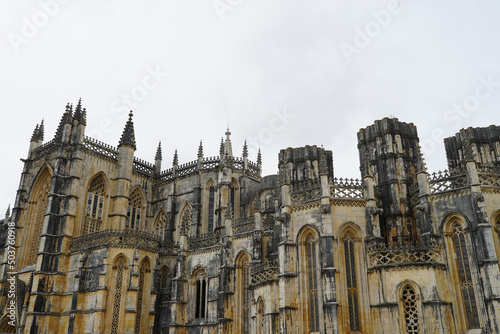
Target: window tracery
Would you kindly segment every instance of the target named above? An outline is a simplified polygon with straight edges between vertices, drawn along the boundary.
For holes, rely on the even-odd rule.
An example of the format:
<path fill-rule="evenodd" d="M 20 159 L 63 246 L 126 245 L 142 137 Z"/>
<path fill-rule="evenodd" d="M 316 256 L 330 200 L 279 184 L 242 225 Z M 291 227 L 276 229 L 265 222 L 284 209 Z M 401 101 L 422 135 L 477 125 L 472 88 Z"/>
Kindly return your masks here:
<path fill-rule="evenodd" d="M 165 212 L 162 210 L 158 215 L 155 222 L 154 229 L 154 234 L 160 237 L 160 240 L 164 241 L 165 237 L 166 229 L 166 224 L 167 218 Z"/>
<path fill-rule="evenodd" d="M 33 245 L 28 248 L 21 248 L 19 255 L 18 268 L 22 268 L 36 263 L 43 225 L 51 181 L 51 175 L 48 169 L 41 172 L 36 182 L 29 202 L 29 206 L 26 219 L 24 224 L 23 243 Z"/>
<path fill-rule="evenodd" d="M 407 285 L 402 289 L 401 300 L 404 317 L 404 327 L 407 334 L 416 334 L 420 333 L 420 325 L 418 309 L 418 304 L 417 306 L 418 299 L 414 289 L 409 285 Z"/>
<path fill-rule="evenodd" d="M 462 297 L 465 310 L 467 325 L 469 329 L 480 328 L 478 313 L 470 265 L 470 255 L 466 246 L 466 233 L 463 229 L 460 223 L 456 222 L 452 225 L 452 234 L 454 257 L 456 264 Z"/>
<path fill-rule="evenodd" d="M 126 267 L 125 258 L 120 258 L 117 263 L 115 268 L 115 276 L 116 280 L 115 287 L 115 293 L 114 297 L 113 306 L 111 328 L 111 334 L 116 334 L 118 333 L 120 314 L 122 294 L 123 292 L 123 284 L 124 274 Z"/>
<path fill-rule="evenodd" d="M 140 191 L 137 187 L 131 194 L 130 196 L 127 214 L 126 228 L 135 229 L 140 229 L 141 216 L 142 198 Z"/>
<path fill-rule="evenodd" d="M 82 234 L 88 234 L 96 232 L 101 230 L 102 226 L 102 222 L 104 203 L 105 194 L 106 192 L 104 180 L 101 174 L 93 179 L 89 186 L 87 194 L 87 198 L 86 211 Z"/>
<path fill-rule="evenodd" d="M 347 232 L 344 238 L 344 252 L 346 272 L 346 277 L 348 300 L 348 310 L 350 329 L 353 332 L 361 331 L 361 325 L 359 307 L 359 294 L 357 282 L 356 266 L 356 262 L 354 248 L 354 243 L 355 241 L 351 232 Z"/>

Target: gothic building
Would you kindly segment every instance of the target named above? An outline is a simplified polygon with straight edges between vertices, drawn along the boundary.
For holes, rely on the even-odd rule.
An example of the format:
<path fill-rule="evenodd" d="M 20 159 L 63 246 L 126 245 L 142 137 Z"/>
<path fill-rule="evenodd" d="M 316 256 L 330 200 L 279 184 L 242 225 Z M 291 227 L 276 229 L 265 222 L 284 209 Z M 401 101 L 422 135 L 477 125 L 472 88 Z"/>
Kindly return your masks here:
<path fill-rule="evenodd" d="M 336 178 L 331 151 L 315 146 L 282 149 L 279 153 L 279 175 L 261 176 L 261 156 L 250 162 L 245 144 L 240 158 L 234 154 L 228 129 L 217 157 L 205 157 L 201 141 L 196 160 L 180 165 L 176 151 L 172 166 L 164 167 L 160 144 L 153 164 L 135 157 L 136 144 L 131 112 L 117 148 L 85 136 L 86 112 L 79 102 L 75 109 L 68 104 L 53 139 L 44 143 L 43 121 L 33 132 L 14 205 L 0 224 L 0 289 L 0 332 L 15 332 L 9 322 L 15 317 L 18 333 L 186 333 L 407 333 L 500 333 L 500 126 L 463 129 L 445 141 L 448 171 L 428 173 L 420 150 L 416 127 L 393 118 L 384 118 L 358 132 L 361 180 Z"/>

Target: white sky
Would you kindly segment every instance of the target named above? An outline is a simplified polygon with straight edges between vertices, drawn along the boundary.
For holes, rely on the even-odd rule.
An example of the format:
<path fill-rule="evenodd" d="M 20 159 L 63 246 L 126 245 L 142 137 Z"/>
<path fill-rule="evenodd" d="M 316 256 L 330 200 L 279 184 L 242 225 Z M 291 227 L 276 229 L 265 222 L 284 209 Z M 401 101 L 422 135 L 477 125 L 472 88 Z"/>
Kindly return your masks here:
<path fill-rule="evenodd" d="M 87 134 L 117 147 L 128 109 L 133 109 L 138 158 L 153 162 L 157 143 L 161 139 L 163 148 L 163 169 L 170 168 L 174 150 L 178 148 L 180 164 L 195 160 L 199 141 L 203 140 L 205 157 L 218 155 L 220 141 L 229 119 L 234 154 L 240 157 L 244 138 L 249 140 L 251 160 L 256 161 L 255 146 L 262 148 L 264 175 L 277 172 L 277 155 L 281 148 L 320 144 L 333 151 L 336 176 L 360 178 L 356 132 L 377 120 L 390 115 L 417 125 L 429 170 L 434 171 L 446 168 L 442 138 L 455 134 L 462 127 L 500 125 L 500 26 L 498 1 L 398 1 L 369 1 L 327 0 L 305 1 L 290 0 L 130 1 L 87 1 L 65 0 L 17 1 L 0 0 L 0 137 L 2 162 L 0 166 L 0 218 L 9 204 L 13 205 L 23 165 L 19 158 L 26 158 L 32 132 L 36 124 L 45 118 L 45 141 L 51 140 L 67 103 L 76 103 L 80 97 L 88 112 Z"/>

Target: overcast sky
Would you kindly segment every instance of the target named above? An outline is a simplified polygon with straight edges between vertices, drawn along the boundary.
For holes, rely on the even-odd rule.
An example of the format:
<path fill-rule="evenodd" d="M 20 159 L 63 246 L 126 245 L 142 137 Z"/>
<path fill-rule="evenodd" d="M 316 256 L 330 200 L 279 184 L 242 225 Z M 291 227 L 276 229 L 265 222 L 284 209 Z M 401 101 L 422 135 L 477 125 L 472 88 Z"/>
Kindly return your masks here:
<path fill-rule="evenodd" d="M 327 1 L 265 0 L 155 1 L 86 1 L 68 0 L 2 1 L 0 10 L 0 137 L 2 162 L 0 166 L 0 218 L 9 204 L 13 205 L 23 165 L 19 158 L 26 158 L 31 135 L 37 123 L 45 119 L 45 141 L 51 141 L 67 102 L 76 104 L 80 97 L 88 113 L 86 134 L 117 147 L 129 110 L 133 108 L 137 146 L 136 157 L 152 162 L 158 142 L 163 145 L 163 169 L 171 167 L 174 150 L 178 148 L 180 164 L 195 160 L 199 142 L 203 139 L 205 156 L 218 156 L 220 140 L 229 121 L 234 154 L 241 157 L 243 140 L 248 139 L 251 160 L 256 161 L 256 147 L 262 149 L 264 174 L 277 173 L 277 154 L 281 148 L 320 144 L 333 151 L 335 174 L 339 177 L 360 178 L 356 131 L 384 117 L 394 117 L 417 125 L 429 171 L 446 169 L 442 139 L 468 126 L 500 125 L 500 3 L 496 1 L 366 1 L 331 0 Z"/>

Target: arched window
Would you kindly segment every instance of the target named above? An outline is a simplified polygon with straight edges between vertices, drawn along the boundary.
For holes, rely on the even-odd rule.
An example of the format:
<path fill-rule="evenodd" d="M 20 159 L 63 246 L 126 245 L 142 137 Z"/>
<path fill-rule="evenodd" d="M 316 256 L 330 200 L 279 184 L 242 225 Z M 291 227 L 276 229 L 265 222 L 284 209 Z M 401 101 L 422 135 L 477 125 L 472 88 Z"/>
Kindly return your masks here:
<path fill-rule="evenodd" d="M 111 334 L 117 334 L 122 332 L 121 326 L 120 318 L 122 305 L 121 301 L 125 290 L 124 281 L 126 279 L 126 275 L 127 267 L 125 258 L 122 255 L 116 262 L 113 268 L 114 273 L 113 277 L 115 282 L 113 302 L 112 316 L 111 327 Z"/>
<path fill-rule="evenodd" d="M 160 278 L 159 287 L 160 293 L 163 297 L 164 299 L 167 295 L 171 295 L 171 291 L 169 288 L 169 272 L 167 267 L 166 266 L 161 269 L 160 274 Z"/>
<path fill-rule="evenodd" d="M 191 225 L 192 219 L 192 210 L 190 205 L 186 204 L 182 214 L 181 217 L 181 225 L 180 234 L 183 235 L 189 235 L 189 230 Z"/>
<path fill-rule="evenodd" d="M 208 186 L 208 201 L 207 222 L 207 231 L 208 233 L 213 232 L 214 228 L 215 216 L 215 185 L 212 181 Z"/>
<path fill-rule="evenodd" d="M 257 334 L 264 334 L 266 333 L 265 328 L 265 307 L 263 299 L 260 297 L 258 300 L 256 314 L 257 312 L 256 323 L 256 329 Z"/>
<path fill-rule="evenodd" d="M 87 196 L 87 202 L 86 206 L 85 217 L 82 234 L 87 234 L 96 232 L 101 230 L 102 226 L 102 222 L 104 206 L 104 202 L 106 190 L 104 179 L 102 175 L 97 175 L 91 182 L 88 189 Z"/>
<path fill-rule="evenodd" d="M 165 240 L 166 229 L 166 225 L 167 217 L 164 211 L 162 210 L 161 210 L 156 219 L 154 226 L 154 234 L 160 237 L 160 240 Z"/>
<path fill-rule="evenodd" d="M 141 324 L 143 317 L 143 311 L 144 283 L 146 279 L 146 274 L 150 272 L 149 267 L 149 261 L 145 258 L 141 263 L 139 271 L 139 278 L 137 298 L 137 306 L 135 326 L 134 330 L 134 334 L 141 334 Z M 148 316 L 149 314 L 147 306 L 144 311 Z"/>
<path fill-rule="evenodd" d="M 455 262 L 455 266 L 460 286 L 461 295 L 465 311 L 467 327 L 469 329 L 475 329 L 480 328 L 478 313 L 470 265 L 470 258 L 471 258 L 466 246 L 466 233 L 459 222 L 455 222 L 451 224 L 452 233 L 453 259 Z"/>
<path fill-rule="evenodd" d="M 421 333 L 419 313 L 419 308 L 417 295 L 415 291 L 411 285 L 407 284 L 402 289 L 400 298 L 403 317 L 404 320 L 403 327 L 405 330 L 405 334 L 417 334 Z"/>
<path fill-rule="evenodd" d="M 300 250 L 302 264 L 301 267 L 302 268 L 301 289 L 306 297 L 304 301 L 304 307 L 303 312 L 307 327 L 309 332 L 320 332 L 320 298 L 321 294 L 320 289 L 319 271 L 320 267 L 318 249 L 318 238 L 316 232 L 311 228 L 307 228 L 302 234 L 300 243 L 301 247 L 301 252 Z"/>
<path fill-rule="evenodd" d="M 139 189 L 137 187 L 130 195 L 128 208 L 126 224 L 126 228 L 135 229 L 139 229 L 140 227 L 141 217 L 142 197 Z"/>
<path fill-rule="evenodd" d="M 39 175 L 33 187 L 28 204 L 28 209 L 26 214 L 23 229 L 21 244 L 26 245 L 32 245 L 29 247 L 21 247 L 19 253 L 19 259 L 16 268 L 21 269 L 25 267 L 36 263 L 45 212 L 52 176 L 49 169 L 45 168 Z"/>
<path fill-rule="evenodd" d="M 237 288 L 235 300 L 237 304 L 235 308 L 238 314 L 235 318 L 238 319 L 237 327 L 239 328 L 239 332 L 244 333 L 249 333 L 250 309 L 250 292 L 249 288 L 250 284 L 250 257 L 247 253 L 242 253 L 239 257 L 237 261 L 236 274 L 236 284 Z"/>
<path fill-rule="evenodd" d="M 203 319 L 207 318 L 207 288 L 208 282 L 207 275 L 204 269 L 198 269 L 193 273 L 192 280 L 192 286 L 194 290 L 193 296 L 195 297 L 194 304 L 194 311 L 193 313 L 194 319 Z"/>
<path fill-rule="evenodd" d="M 344 255 L 346 278 L 347 287 L 349 324 L 351 333 L 361 331 L 361 327 L 359 307 L 359 295 L 356 270 L 356 262 L 354 250 L 354 239 L 352 234 L 350 231 L 345 234 L 343 241 L 344 251 Z"/>

